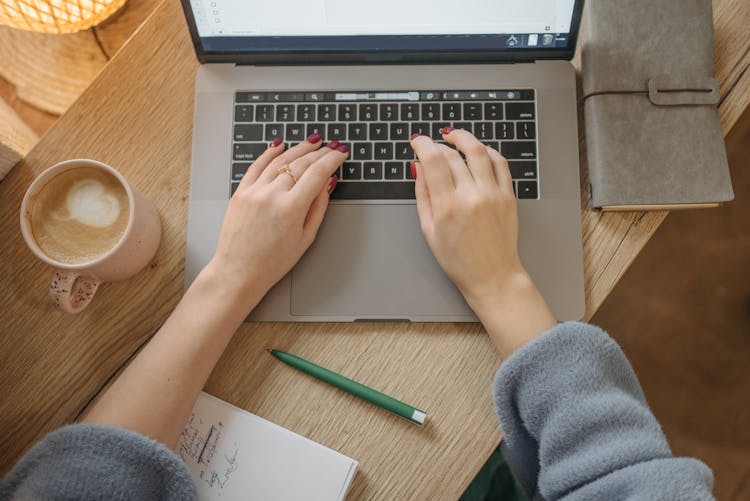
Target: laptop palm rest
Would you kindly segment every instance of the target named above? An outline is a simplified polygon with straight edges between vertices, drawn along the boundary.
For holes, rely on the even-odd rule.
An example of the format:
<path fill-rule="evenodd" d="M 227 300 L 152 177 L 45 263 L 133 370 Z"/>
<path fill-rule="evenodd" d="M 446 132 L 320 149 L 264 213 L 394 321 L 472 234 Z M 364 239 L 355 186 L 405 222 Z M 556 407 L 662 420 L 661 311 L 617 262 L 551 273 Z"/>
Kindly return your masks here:
<path fill-rule="evenodd" d="M 341 205 L 330 205 L 316 241 L 292 272 L 291 289 L 291 313 L 295 316 L 309 316 L 338 318 L 345 317 L 354 320 L 433 320 L 473 317 L 472 313 L 455 287 L 445 275 L 434 258 L 422 235 L 415 205 Z"/>

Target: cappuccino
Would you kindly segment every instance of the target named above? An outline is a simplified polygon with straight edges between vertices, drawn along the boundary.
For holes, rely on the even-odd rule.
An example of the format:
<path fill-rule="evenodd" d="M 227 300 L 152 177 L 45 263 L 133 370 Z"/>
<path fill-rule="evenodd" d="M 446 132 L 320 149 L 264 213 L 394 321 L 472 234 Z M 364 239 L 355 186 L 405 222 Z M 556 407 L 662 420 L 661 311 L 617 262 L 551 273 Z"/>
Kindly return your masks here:
<path fill-rule="evenodd" d="M 103 170 L 92 167 L 77 167 L 63 172 L 50 179 L 30 201 L 30 224 L 34 239 L 42 251 L 53 260 L 68 264 L 79 264 L 93 261 L 117 245 L 127 228 L 130 214 L 128 194 L 119 179 Z"/>

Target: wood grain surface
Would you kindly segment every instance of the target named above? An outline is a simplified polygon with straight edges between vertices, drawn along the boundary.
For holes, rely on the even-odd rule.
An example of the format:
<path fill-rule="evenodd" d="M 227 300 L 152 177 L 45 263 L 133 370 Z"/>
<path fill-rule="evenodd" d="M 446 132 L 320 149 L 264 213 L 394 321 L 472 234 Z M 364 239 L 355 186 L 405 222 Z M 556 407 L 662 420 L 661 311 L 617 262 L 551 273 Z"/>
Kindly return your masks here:
<path fill-rule="evenodd" d="M 182 293 L 195 72 L 198 67 L 178 0 L 166 0 L 104 69 L 92 85 L 0 185 L 0 403 L 0 475 L 8 471 L 23 452 L 48 431 L 75 420 L 168 316 Z M 349 499 L 457 499 L 500 440 L 490 397 L 491 380 L 499 361 L 479 324 L 356 324 L 246 324 L 236 335 L 207 384 L 205 391 L 361 461 Z M 18 231 L 18 212 L 24 191 L 38 173 L 57 161 L 79 157 L 95 158 L 117 168 L 158 207 L 163 223 L 162 247 L 149 267 L 129 281 L 103 285 L 91 306 L 77 317 L 54 310 L 45 295 L 51 270 L 32 257 Z M 602 214 L 588 210 L 588 195 L 582 201 L 588 319 L 592 315 L 666 215 L 662 213 Z M 717 70 L 724 94 L 720 111 L 725 132 L 750 100 L 746 90 L 747 49 L 745 0 L 717 0 Z M 428 423 L 423 429 L 283 366 L 264 351 L 270 347 L 292 352 L 356 379 L 428 411 Z"/>

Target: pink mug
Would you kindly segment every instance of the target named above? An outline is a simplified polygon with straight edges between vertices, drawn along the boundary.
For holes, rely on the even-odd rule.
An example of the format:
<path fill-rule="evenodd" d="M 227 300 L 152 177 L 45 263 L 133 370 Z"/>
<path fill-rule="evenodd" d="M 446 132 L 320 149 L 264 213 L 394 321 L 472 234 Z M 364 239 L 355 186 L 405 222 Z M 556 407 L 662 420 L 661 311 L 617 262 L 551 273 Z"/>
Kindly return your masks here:
<path fill-rule="evenodd" d="M 23 199 L 20 214 L 21 232 L 29 248 L 38 258 L 56 269 L 50 284 L 49 293 L 53 301 L 66 312 L 77 313 L 88 306 L 101 282 L 119 281 L 132 277 L 147 265 L 155 255 L 159 245 L 161 234 L 161 226 L 158 213 L 153 204 L 131 186 L 117 170 L 103 163 L 86 159 L 76 159 L 62 162 L 50 167 L 32 182 Z M 126 191 L 129 202 L 129 215 L 127 225 L 118 242 L 111 248 L 91 261 L 73 264 L 60 262 L 45 254 L 36 241 L 31 227 L 31 205 L 35 197 L 52 178 L 66 171 L 81 167 L 94 168 L 104 170 L 118 180 Z"/>

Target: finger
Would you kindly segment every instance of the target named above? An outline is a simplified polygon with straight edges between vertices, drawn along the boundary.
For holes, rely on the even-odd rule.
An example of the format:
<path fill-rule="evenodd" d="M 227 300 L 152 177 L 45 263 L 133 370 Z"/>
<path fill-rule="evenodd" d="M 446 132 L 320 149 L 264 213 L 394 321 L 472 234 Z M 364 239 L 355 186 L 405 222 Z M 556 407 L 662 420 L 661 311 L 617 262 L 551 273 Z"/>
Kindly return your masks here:
<path fill-rule="evenodd" d="M 500 188 L 503 192 L 513 194 L 513 183 L 511 174 L 509 170 L 509 165 L 507 160 L 497 151 L 490 147 L 486 147 L 487 152 L 491 160 L 495 177 Z"/>
<path fill-rule="evenodd" d="M 449 144 L 453 145 L 466 156 L 466 162 L 474 180 L 480 185 L 488 185 L 494 187 L 498 185 L 494 175 L 492 162 L 486 150 L 486 146 L 482 143 L 473 135 L 465 130 L 455 129 L 452 127 L 447 127 L 442 130 L 444 140 Z"/>
<path fill-rule="evenodd" d="M 344 162 L 348 156 L 349 148 L 345 145 L 340 145 L 338 149 L 334 150 L 329 150 L 326 155 L 319 159 L 305 171 L 291 191 L 299 200 L 301 204 L 309 206 L 320 192 L 322 190 L 327 187 L 332 175 Z"/>
<path fill-rule="evenodd" d="M 420 163 L 416 162 L 412 162 L 416 173 L 415 180 L 415 187 L 416 203 L 421 226 L 424 234 L 432 230 L 433 220 L 430 196 L 426 182 L 422 173 L 422 167 Z"/>
<path fill-rule="evenodd" d="M 475 183 L 471 173 L 465 161 L 456 150 L 447 146 L 442 144 L 437 144 L 438 147 L 445 158 L 450 169 L 452 177 L 455 183 L 456 189 L 460 189 L 461 186 L 474 185 Z"/>
<path fill-rule="evenodd" d="M 432 200 L 436 203 L 441 199 L 448 196 L 455 191 L 455 187 L 450 169 L 444 156 L 436 144 L 429 137 L 421 136 L 412 136 L 411 145 L 417 156 L 421 164 L 421 170 L 430 194 Z"/>
<path fill-rule="evenodd" d="M 285 146 L 281 138 L 277 138 L 274 142 L 269 145 L 268 149 L 257 158 L 248 168 L 241 181 L 239 188 L 252 184 L 257 180 L 260 175 L 272 161 L 284 152 Z"/>
<path fill-rule="evenodd" d="M 291 190 L 292 188 L 308 168 L 332 150 L 334 150 L 340 146 L 340 142 L 334 141 L 324 147 L 309 153 L 293 161 L 288 166 L 292 176 L 291 176 L 281 170 L 272 184 L 282 190 L 287 191 Z"/>
<path fill-rule="evenodd" d="M 307 140 L 289 149 L 272 161 L 263 171 L 258 178 L 258 182 L 265 183 L 269 183 L 273 181 L 278 174 L 278 168 L 286 164 L 291 164 L 294 160 L 320 148 L 322 144 L 322 138 L 320 134 L 313 134 L 308 136 Z"/>
<path fill-rule="evenodd" d="M 303 229 L 303 239 L 310 244 L 313 242 L 316 235 L 323 220 L 328 206 L 330 194 L 337 181 L 336 178 L 332 178 L 326 186 L 320 191 L 311 204 Z"/>

